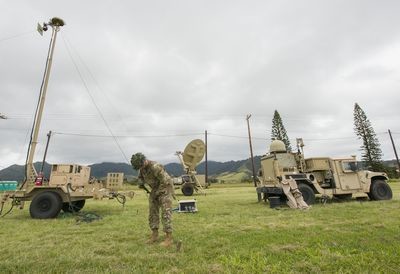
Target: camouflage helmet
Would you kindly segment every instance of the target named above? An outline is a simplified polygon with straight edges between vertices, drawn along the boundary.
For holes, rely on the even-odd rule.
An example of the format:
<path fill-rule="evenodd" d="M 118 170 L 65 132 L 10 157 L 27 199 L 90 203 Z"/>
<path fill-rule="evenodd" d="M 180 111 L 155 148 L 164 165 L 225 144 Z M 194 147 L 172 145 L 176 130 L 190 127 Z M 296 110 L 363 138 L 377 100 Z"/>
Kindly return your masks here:
<path fill-rule="evenodd" d="M 137 153 L 132 155 L 131 159 L 131 163 L 132 167 L 136 170 L 139 170 L 143 165 L 146 159 L 145 155 L 139 152 Z"/>

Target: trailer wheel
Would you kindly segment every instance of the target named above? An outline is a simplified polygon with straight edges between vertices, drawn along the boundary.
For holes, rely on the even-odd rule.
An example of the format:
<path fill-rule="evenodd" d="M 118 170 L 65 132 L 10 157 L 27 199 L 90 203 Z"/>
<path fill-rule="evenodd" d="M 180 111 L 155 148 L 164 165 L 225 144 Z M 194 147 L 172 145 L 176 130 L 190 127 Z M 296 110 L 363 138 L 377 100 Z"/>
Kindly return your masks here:
<path fill-rule="evenodd" d="M 194 191 L 194 187 L 190 183 L 186 183 L 184 184 L 183 184 L 181 189 L 182 193 L 186 196 L 192 196 Z"/>
<path fill-rule="evenodd" d="M 371 185 L 370 188 L 370 193 L 367 195 L 369 196 L 371 200 L 388 200 L 392 199 L 393 193 L 392 195 L 392 191 L 389 185 L 383 180 L 374 180 Z"/>
<path fill-rule="evenodd" d="M 71 206 L 69 202 L 67 202 L 62 204 L 62 210 L 65 212 L 70 213 L 74 212 L 78 212 L 84 207 L 85 203 L 86 200 L 79 200 L 77 201 L 72 201 L 71 204 Z"/>
<path fill-rule="evenodd" d="M 307 204 L 308 205 L 314 204 L 315 202 L 315 194 L 312 188 L 309 186 L 303 183 L 299 183 L 298 186 L 299 191 L 302 193 L 303 199 Z"/>
<path fill-rule="evenodd" d="M 50 191 L 44 191 L 35 195 L 30 205 L 30 214 L 32 218 L 39 219 L 43 219 L 56 218 L 59 213 L 61 209 L 62 205 L 62 201 L 60 197 L 57 193 Z"/>

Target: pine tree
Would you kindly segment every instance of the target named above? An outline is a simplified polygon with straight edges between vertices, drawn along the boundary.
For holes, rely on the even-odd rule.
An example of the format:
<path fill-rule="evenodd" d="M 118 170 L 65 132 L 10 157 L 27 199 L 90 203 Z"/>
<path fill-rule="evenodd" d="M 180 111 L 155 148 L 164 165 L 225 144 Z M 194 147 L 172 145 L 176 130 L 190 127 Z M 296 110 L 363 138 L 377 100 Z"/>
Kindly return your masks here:
<path fill-rule="evenodd" d="M 292 150 L 289 139 L 281 118 L 280 115 L 276 109 L 272 120 L 272 124 L 271 139 L 274 140 L 274 139 L 283 141 L 286 147 L 287 151 L 291 151 Z"/>
<path fill-rule="evenodd" d="M 372 127 L 370 122 L 367 117 L 365 113 L 357 103 L 355 103 L 354 110 L 354 128 L 356 135 L 359 137 L 357 138 L 362 140 L 363 144 L 361 147 L 362 152 L 361 156 L 363 161 L 365 161 L 366 165 L 374 171 L 382 171 L 382 152 L 380 148 L 380 144 Z"/>

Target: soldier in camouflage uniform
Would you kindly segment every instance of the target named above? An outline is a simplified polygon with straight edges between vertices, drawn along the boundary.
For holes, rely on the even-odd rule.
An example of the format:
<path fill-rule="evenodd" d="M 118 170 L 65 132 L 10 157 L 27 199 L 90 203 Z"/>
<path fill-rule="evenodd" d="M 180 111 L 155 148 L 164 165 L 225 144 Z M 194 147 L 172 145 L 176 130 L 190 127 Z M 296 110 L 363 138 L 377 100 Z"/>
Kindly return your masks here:
<path fill-rule="evenodd" d="M 147 160 L 145 156 L 141 153 L 137 153 L 133 155 L 132 154 L 131 163 L 134 169 L 139 170 L 139 175 L 140 187 L 145 188 L 143 184 L 148 184 L 151 188 L 149 195 L 149 225 L 152 231 L 152 235 L 147 243 L 155 243 L 158 239 L 158 233 L 160 218 L 160 214 L 159 210 L 161 206 L 161 218 L 163 226 L 163 230 L 166 234 L 166 238 L 160 245 L 169 247 L 172 243 L 172 207 L 173 185 L 172 179 L 161 164 Z"/>

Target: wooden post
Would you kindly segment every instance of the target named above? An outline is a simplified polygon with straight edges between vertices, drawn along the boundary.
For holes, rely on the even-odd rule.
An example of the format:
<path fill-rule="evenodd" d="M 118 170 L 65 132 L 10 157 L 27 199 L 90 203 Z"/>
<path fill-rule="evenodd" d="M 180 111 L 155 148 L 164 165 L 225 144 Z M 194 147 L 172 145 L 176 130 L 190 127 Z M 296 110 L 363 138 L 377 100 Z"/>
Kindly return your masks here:
<path fill-rule="evenodd" d="M 207 188 L 208 184 L 208 149 L 207 138 L 208 134 L 206 129 L 205 131 L 205 185 Z"/>
<path fill-rule="evenodd" d="M 399 174 L 400 172 L 400 164 L 397 152 L 395 146 L 391 133 L 390 129 L 388 129 L 388 131 L 391 141 L 395 155 L 397 161 L 398 169 Z"/>
<path fill-rule="evenodd" d="M 246 118 L 247 122 L 248 129 L 248 133 L 250 149 L 251 158 L 252 170 L 254 186 L 256 187 L 257 185 L 256 175 L 254 161 L 252 145 L 251 136 L 249 120 L 251 116 L 251 114 L 248 114 Z"/>

